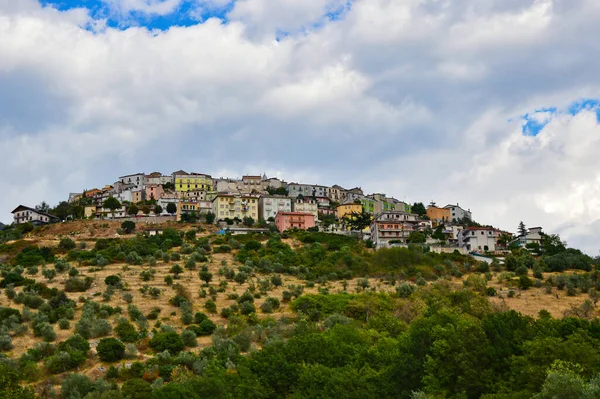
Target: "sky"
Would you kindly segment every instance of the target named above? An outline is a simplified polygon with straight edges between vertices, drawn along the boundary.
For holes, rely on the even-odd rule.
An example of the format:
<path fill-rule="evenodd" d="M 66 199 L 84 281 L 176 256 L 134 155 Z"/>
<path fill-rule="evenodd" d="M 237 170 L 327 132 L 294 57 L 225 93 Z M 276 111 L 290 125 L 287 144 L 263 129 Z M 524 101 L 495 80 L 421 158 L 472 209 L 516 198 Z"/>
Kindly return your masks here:
<path fill-rule="evenodd" d="M 600 245 L 600 123 L 600 24 L 600 2 L 594 0 L 267 0 L 0 0 L 0 222 L 11 222 L 11 211 L 19 204 L 58 203 L 72 193 L 111 183 L 124 174 L 159 171 L 168 174 L 179 169 L 227 177 L 264 173 L 298 182 L 361 187 L 368 192 L 382 192 L 408 202 L 456 203 L 472 211 L 475 220 L 515 232 L 519 221 L 560 235 L 571 245 L 597 256 Z"/>

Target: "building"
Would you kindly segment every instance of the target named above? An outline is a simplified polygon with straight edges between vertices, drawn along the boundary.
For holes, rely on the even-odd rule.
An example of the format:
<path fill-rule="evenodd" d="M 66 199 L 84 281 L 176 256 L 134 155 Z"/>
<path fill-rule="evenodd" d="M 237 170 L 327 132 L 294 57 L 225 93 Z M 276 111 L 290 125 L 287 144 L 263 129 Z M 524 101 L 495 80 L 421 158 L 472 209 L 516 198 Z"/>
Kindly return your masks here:
<path fill-rule="evenodd" d="M 338 185 L 334 185 L 330 188 L 329 193 L 329 198 L 333 201 L 340 203 L 345 202 L 347 198 L 348 194 L 348 190 Z"/>
<path fill-rule="evenodd" d="M 258 198 L 259 197 L 245 194 L 224 194 L 218 193 L 212 201 L 212 209 L 216 216 L 217 220 L 223 220 L 227 218 L 232 219 L 237 218 L 241 220 L 245 217 L 251 217 L 255 220 L 258 220 Z"/>
<path fill-rule="evenodd" d="M 23 205 L 20 205 L 12 211 L 13 217 L 13 223 L 16 224 L 31 223 L 37 226 L 37 225 L 53 223 L 58 222 L 59 218 L 37 209 L 28 207 Z"/>
<path fill-rule="evenodd" d="M 162 197 L 163 193 L 164 195 L 164 190 L 161 184 L 147 184 L 145 187 L 145 198 L 149 200 L 157 200 Z"/>
<path fill-rule="evenodd" d="M 137 188 L 143 187 L 146 183 L 146 177 L 145 173 L 137 173 L 135 174 L 127 175 L 119 177 L 119 181 L 123 184 L 131 184 L 135 186 Z"/>
<path fill-rule="evenodd" d="M 176 192 L 199 191 L 213 191 L 213 180 L 210 175 L 194 173 L 188 173 L 184 171 L 177 171 L 179 172 L 174 172 L 173 177 Z"/>
<path fill-rule="evenodd" d="M 472 220 L 472 214 L 470 210 L 465 210 L 459 206 L 458 202 L 455 206 L 451 204 L 445 206 L 444 208 L 449 209 L 451 213 L 451 218 L 450 220 L 454 221 L 458 221 L 466 219 L 471 220 Z"/>
<path fill-rule="evenodd" d="M 269 218 L 275 218 L 279 212 L 292 212 L 292 199 L 288 197 L 280 196 L 274 196 L 266 195 L 259 198 L 258 206 L 259 212 L 259 219 L 264 220 L 269 220 Z"/>
<path fill-rule="evenodd" d="M 360 187 L 356 187 L 351 189 L 347 190 L 347 196 L 346 201 L 351 202 L 352 202 L 358 199 L 359 200 L 365 197 L 363 191 Z"/>
<path fill-rule="evenodd" d="M 163 215 L 168 214 L 167 209 L 168 204 L 171 203 L 175 204 L 177 206 L 179 202 L 179 198 L 173 195 L 163 195 L 163 197 L 159 198 L 157 201 L 157 205 L 161 207 L 163 211 L 162 212 Z"/>
<path fill-rule="evenodd" d="M 183 214 L 188 214 L 195 213 L 198 215 L 202 214 L 206 214 L 212 210 L 212 202 L 208 201 L 183 200 L 177 201 L 177 207 L 176 220 L 179 221 L 181 220 Z"/>
<path fill-rule="evenodd" d="M 145 188 L 142 187 L 131 190 L 132 196 L 132 200 L 131 202 L 135 204 L 136 203 L 146 200 L 146 193 Z"/>
<path fill-rule="evenodd" d="M 521 235 L 518 238 L 520 247 L 526 247 L 527 244 L 536 244 L 540 245 L 542 237 L 542 227 L 533 227 L 529 228 L 526 235 Z"/>
<path fill-rule="evenodd" d="M 286 188 L 286 182 L 280 179 L 276 178 L 269 178 L 265 175 L 263 175 L 263 183 L 267 188 L 270 187 L 274 189 L 277 189 L 282 187 Z"/>
<path fill-rule="evenodd" d="M 237 181 L 233 179 L 225 178 L 218 178 L 213 180 L 213 186 L 214 190 L 220 193 L 230 193 L 237 192 L 238 190 L 237 185 Z"/>
<path fill-rule="evenodd" d="M 311 228 L 315 226 L 315 219 L 314 215 L 310 213 L 298 212 L 278 212 L 275 219 L 275 223 L 277 227 L 277 229 L 281 232 L 291 229 L 296 229 L 305 230 Z"/>
<path fill-rule="evenodd" d="M 410 233 L 419 229 L 419 224 L 418 215 L 408 213 L 401 211 L 387 211 L 379 214 L 374 218 L 370 228 L 371 232 L 371 240 L 373 241 L 375 248 L 380 248 L 392 246 L 398 244 L 407 244 Z"/>
<path fill-rule="evenodd" d="M 173 183 L 173 176 L 165 175 L 163 175 L 159 172 L 154 172 L 146 176 L 146 184 L 162 185 L 164 184 Z"/>
<path fill-rule="evenodd" d="M 90 205 L 92 206 L 85 206 L 84 210 L 84 214 L 85 218 L 107 219 L 112 218 L 123 218 L 128 216 L 126 211 L 126 207 L 122 206 L 121 208 L 114 211 L 114 214 L 110 209 L 99 206 Z"/>
<path fill-rule="evenodd" d="M 345 216 L 350 214 L 354 212 L 358 213 L 362 213 L 363 211 L 363 205 L 360 203 L 347 203 L 337 206 L 336 211 L 336 215 L 339 220 L 343 219 Z"/>
<path fill-rule="evenodd" d="M 318 221 L 318 205 L 315 200 L 310 198 L 306 198 L 302 199 L 297 198 L 292 201 L 292 211 L 302 213 L 309 213 L 315 216 L 315 221 Z"/>
<path fill-rule="evenodd" d="M 383 194 L 373 194 L 366 197 L 360 199 L 362 205 L 365 212 L 373 215 L 383 212 L 393 211 L 396 210 L 396 206 L 392 198 L 388 198 Z"/>
<path fill-rule="evenodd" d="M 451 210 L 447 208 L 441 208 L 436 206 L 432 204 L 426 209 L 426 214 L 431 220 L 437 224 L 452 220 L 451 219 Z"/>
<path fill-rule="evenodd" d="M 470 252 L 492 252 L 496 250 L 496 240 L 497 238 L 496 229 L 489 227 L 470 227 L 462 230 L 458 232 L 458 245 Z"/>
<path fill-rule="evenodd" d="M 93 198 L 98 195 L 101 194 L 101 190 L 94 188 L 95 189 L 85 190 L 83 194 L 86 198 Z"/>
<path fill-rule="evenodd" d="M 289 183 L 286 187 L 288 191 L 288 195 L 293 198 L 297 198 L 300 194 L 304 197 L 329 197 L 329 187 L 325 186 L 317 185 L 304 184 L 294 183 Z"/>
<path fill-rule="evenodd" d="M 264 182 L 261 176 L 250 175 L 246 175 L 241 177 L 243 179 L 236 181 L 236 189 L 241 193 L 248 193 L 246 194 L 255 193 L 267 193 L 268 184 Z"/>

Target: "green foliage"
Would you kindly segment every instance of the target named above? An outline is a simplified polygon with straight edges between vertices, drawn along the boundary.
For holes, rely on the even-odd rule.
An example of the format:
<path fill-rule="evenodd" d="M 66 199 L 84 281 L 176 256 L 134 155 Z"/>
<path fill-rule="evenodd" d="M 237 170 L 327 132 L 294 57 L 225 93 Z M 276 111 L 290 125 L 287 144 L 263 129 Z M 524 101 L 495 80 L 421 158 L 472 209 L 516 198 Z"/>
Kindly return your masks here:
<path fill-rule="evenodd" d="M 97 352 L 99 357 L 102 361 L 109 362 L 114 362 L 123 359 L 125 352 L 125 346 L 120 340 L 113 338 L 102 338 L 98 344 L 97 348 Z"/>
<path fill-rule="evenodd" d="M 121 227 L 126 234 L 129 234 L 135 230 L 136 226 L 135 222 L 127 220 L 129 221 L 126 221 L 122 222 Z M 133 205 L 128 209 L 128 213 L 130 213 L 131 214 L 129 210 L 130 209 L 133 207 L 135 207 L 135 205 Z M 137 211 L 134 213 L 137 214 Z"/>
<path fill-rule="evenodd" d="M 150 342 L 150 347 L 157 352 L 162 352 L 166 350 L 174 355 L 183 350 L 185 346 L 182 339 L 180 335 L 175 332 L 156 333 Z"/>

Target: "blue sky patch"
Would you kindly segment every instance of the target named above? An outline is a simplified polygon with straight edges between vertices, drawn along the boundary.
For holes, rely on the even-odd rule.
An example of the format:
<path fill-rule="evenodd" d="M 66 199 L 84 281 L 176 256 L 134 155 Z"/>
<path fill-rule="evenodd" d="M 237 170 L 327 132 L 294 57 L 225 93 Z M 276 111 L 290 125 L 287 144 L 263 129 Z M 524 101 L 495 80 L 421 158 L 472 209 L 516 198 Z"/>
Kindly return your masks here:
<path fill-rule="evenodd" d="M 594 111 L 596 114 L 598 122 L 600 123 L 600 100 L 594 99 L 582 99 L 574 102 L 564 109 L 559 110 L 555 107 L 543 108 L 534 111 L 534 112 L 526 114 L 521 117 L 523 123 L 522 128 L 523 135 L 528 136 L 537 136 L 542 129 L 558 114 L 568 114 L 574 116 L 583 111 Z"/>
<path fill-rule="evenodd" d="M 152 29 L 166 30 L 174 26 L 191 26 L 205 21 L 211 18 L 218 18 L 226 22 L 228 13 L 232 10 L 236 0 L 232 0 L 222 7 L 204 7 L 196 0 L 182 0 L 180 4 L 170 13 L 163 15 L 148 13 L 142 10 L 134 10 L 124 13 L 116 9 L 112 9 L 110 3 L 102 0 L 39 0 L 42 5 L 46 6 L 50 6 L 62 11 L 78 8 L 86 8 L 93 19 L 100 20 L 106 20 L 107 26 L 120 29 L 126 29 L 133 26 L 141 26 Z"/>

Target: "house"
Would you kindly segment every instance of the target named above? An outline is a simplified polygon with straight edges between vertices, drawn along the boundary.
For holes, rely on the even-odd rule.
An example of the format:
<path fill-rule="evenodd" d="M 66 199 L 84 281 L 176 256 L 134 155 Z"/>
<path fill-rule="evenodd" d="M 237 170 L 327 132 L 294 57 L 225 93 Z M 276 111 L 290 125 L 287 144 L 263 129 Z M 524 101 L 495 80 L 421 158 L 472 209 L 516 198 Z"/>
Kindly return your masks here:
<path fill-rule="evenodd" d="M 146 192 L 144 188 L 143 187 L 139 187 L 132 190 L 131 189 L 132 196 L 132 200 L 131 202 L 135 204 L 140 202 L 146 200 Z"/>
<path fill-rule="evenodd" d="M 173 177 L 168 175 L 163 175 L 159 172 L 154 172 L 146 176 L 146 184 L 151 185 L 161 185 L 174 182 Z"/>
<path fill-rule="evenodd" d="M 527 244 L 536 244 L 540 245 L 542 237 L 542 227 L 533 227 L 529 228 L 526 235 L 521 235 L 517 237 L 519 241 L 519 245 L 522 247 L 526 247 Z"/>
<path fill-rule="evenodd" d="M 104 208 L 100 205 L 92 205 L 90 206 L 85 206 L 84 211 L 84 216 L 89 219 L 90 218 L 102 219 L 121 218 L 128 217 L 125 205 L 120 208 L 115 210 L 114 212 L 107 208 Z"/>
<path fill-rule="evenodd" d="M 238 190 L 237 185 L 237 181 L 233 179 L 225 178 L 218 178 L 213 180 L 213 189 L 218 192 L 221 193 L 230 193 L 237 192 Z"/>
<path fill-rule="evenodd" d="M 182 171 L 177 171 L 179 172 L 174 172 L 173 176 L 175 188 L 176 192 L 199 191 L 213 191 L 213 180 L 210 175 L 194 173 L 189 173 Z"/>
<path fill-rule="evenodd" d="M 101 194 L 101 190 L 94 188 L 95 189 L 88 190 L 84 190 L 84 191 L 83 195 L 87 198 L 93 198 L 98 195 Z"/>
<path fill-rule="evenodd" d="M 212 202 L 208 201 L 204 201 L 188 200 L 181 199 L 176 203 L 177 207 L 176 220 L 179 221 L 181 220 L 183 214 L 189 214 L 193 213 L 200 214 L 205 214 L 212 211 Z M 163 209 L 166 211 L 166 208 Z"/>
<path fill-rule="evenodd" d="M 315 216 L 315 221 L 318 221 L 318 205 L 314 199 L 308 198 L 297 198 L 292 201 L 292 211 L 294 212 L 309 213 Z"/>
<path fill-rule="evenodd" d="M 69 194 L 68 203 L 71 204 L 72 204 L 79 201 L 83 196 L 83 194 L 81 193 L 71 193 Z"/>
<path fill-rule="evenodd" d="M 387 211 L 376 215 L 371 224 L 371 240 L 373 241 L 375 248 L 380 248 L 392 246 L 396 244 L 407 244 L 410 233 L 419 229 L 419 222 L 418 215 L 399 211 Z"/>
<path fill-rule="evenodd" d="M 355 200 L 364 198 L 364 194 L 362 189 L 360 187 L 356 187 L 351 189 L 347 190 L 347 196 L 346 201 L 351 202 L 355 201 Z"/>
<path fill-rule="evenodd" d="M 127 175 L 119 177 L 119 181 L 123 184 L 132 184 L 137 188 L 143 187 L 146 183 L 146 177 L 145 173 L 134 173 L 136 174 Z"/>
<path fill-rule="evenodd" d="M 116 198 L 122 203 L 126 202 L 129 203 L 133 203 L 133 192 L 130 190 L 126 190 L 117 194 L 115 197 Z"/>
<path fill-rule="evenodd" d="M 237 218 L 241 220 L 245 217 L 251 217 L 255 220 L 258 220 L 258 197 L 256 196 L 245 194 L 228 194 L 218 193 L 212 201 L 212 208 L 213 212 L 216 216 L 217 220 L 223 220 L 227 218 L 232 219 Z"/>
<path fill-rule="evenodd" d="M 451 213 L 451 219 L 449 220 L 456 221 L 460 221 L 465 219 L 472 220 L 472 214 L 470 210 L 466 210 L 460 207 L 458 203 L 455 205 L 450 204 L 445 206 L 444 208 L 449 209 Z"/>
<path fill-rule="evenodd" d="M 31 223 L 36 226 L 43 224 L 55 223 L 59 221 L 59 218 L 37 209 L 28 207 L 23 205 L 20 205 L 12 211 L 13 217 L 13 223 L 16 224 Z"/>
<path fill-rule="evenodd" d="M 355 203 L 351 202 L 353 203 L 347 203 L 337 206 L 336 211 L 336 215 L 339 220 L 343 219 L 345 216 L 350 214 L 354 212 L 358 213 L 362 213 L 363 211 L 363 205 L 360 203 Z"/>
<path fill-rule="evenodd" d="M 175 204 L 177 206 L 179 201 L 181 201 L 175 195 L 171 194 L 170 195 L 164 194 L 162 197 L 157 200 L 157 205 L 161 207 L 163 211 L 162 212 L 163 215 L 168 214 L 167 209 L 168 204 L 171 203 Z"/>
<path fill-rule="evenodd" d="M 348 190 L 338 185 L 334 185 L 330 188 L 329 193 L 329 197 L 332 201 L 339 202 L 345 202 L 347 198 L 348 194 Z"/>
<path fill-rule="evenodd" d="M 458 232 L 458 245 L 470 252 L 492 252 L 496 250 L 497 230 L 491 227 L 469 227 L 471 228 L 466 228 Z"/>
<path fill-rule="evenodd" d="M 161 184 L 147 184 L 145 187 L 145 198 L 149 200 L 156 200 L 160 198 L 161 198 L 164 193 L 164 190 Z"/>
<path fill-rule="evenodd" d="M 362 205 L 365 212 L 371 214 L 378 214 L 382 212 L 392 211 L 395 210 L 395 204 L 392 200 L 387 198 L 384 194 L 373 194 L 366 197 L 360 199 Z"/>
<path fill-rule="evenodd" d="M 300 194 L 304 197 L 329 197 L 329 187 L 320 185 L 303 184 L 295 183 L 289 183 L 286 187 L 288 191 L 288 195 L 293 198 L 297 198 Z"/>
<path fill-rule="evenodd" d="M 288 197 L 272 195 L 260 196 L 258 204 L 259 215 L 259 219 L 264 220 L 268 220 L 276 217 L 278 212 L 292 212 L 292 199 Z"/>
<path fill-rule="evenodd" d="M 315 226 L 315 219 L 314 215 L 310 213 L 300 212 L 278 212 L 275 219 L 275 224 L 280 232 L 282 232 L 291 229 L 296 229 L 305 230 L 311 228 Z"/>
<path fill-rule="evenodd" d="M 263 175 L 262 179 L 263 183 L 267 188 L 270 187 L 276 189 L 286 186 L 286 182 L 278 178 L 269 178 L 265 175 Z"/>
<path fill-rule="evenodd" d="M 451 221 L 451 213 L 450 209 L 446 208 L 441 208 L 434 205 L 436 204 L 431 204 L 426 211 L 426 215 L 436 224 L 442 223 L 446 221 Z"/>
<path fill-rule="evenodd" d="M 238 192 L 245 193 L 266 193 L 267 187 L 268 189 L 268 184 L 264 182 L 262 176 L 252 175 L 246 175 L 241 177 L 243 179 L 236 181 L 236 188 Z"/>

